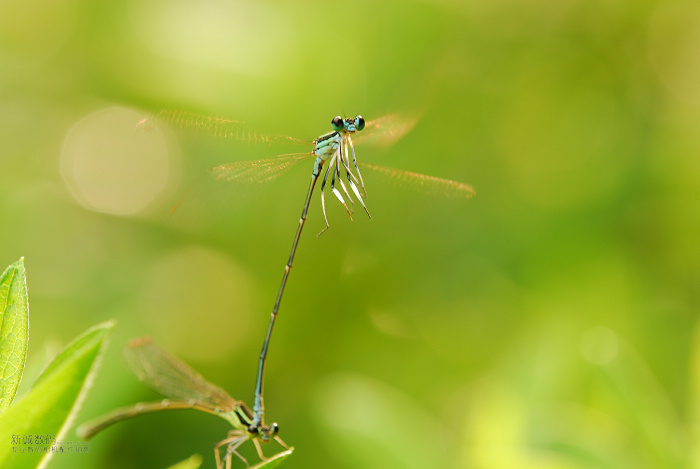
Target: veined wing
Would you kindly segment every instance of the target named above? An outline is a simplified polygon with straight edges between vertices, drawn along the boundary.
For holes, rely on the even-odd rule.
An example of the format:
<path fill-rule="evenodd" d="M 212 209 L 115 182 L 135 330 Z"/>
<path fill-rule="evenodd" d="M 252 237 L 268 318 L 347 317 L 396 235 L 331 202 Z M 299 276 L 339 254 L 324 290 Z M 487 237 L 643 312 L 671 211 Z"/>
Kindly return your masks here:
<path fill-rule="evenodd" d="M 365 126 L 364 130 L 355 133 L 352 138 L 354 143 L 359 144 L 367 143 L 377 145 L 384 148 L 390 147 L 412 130 L 420 119 L 420 114 L 391 114 L 372 120 L 368 121 Z"/>
<path fill-rule="evenodd" d="M 238 404 L 228 393 L 219 387 L 207 381 L 198 373 L 179 359 L 155 344 L 147 337 L 132 340 L 123 351 L 127 363 L 138 379 L 155 391 L 169 398 L 183 402 L 193 401 L 226 411 L 233 409 Z"/>
<path fill-rule="evenodd" d="M 252 129 L 243 121 L 232 120 L 214 116 L 208 116 L 187 111 L 177 110 L 160 110 L 151 117 L 143 120 L 138 123 L 137 127 L 147 128 L 151 120 L 158 120 L 188 133 L 234 139 L 246 143 L 276 143 L 285 142 L 300 143 L 309 145 L 313 142 L 303 140 L 288 136 L 267 135 Z"/>
<path fill-rule="evenodd" d="M 470 185 L 457 181 L 435 177 L 419 173 L 365 163 L 361 163 L 362 166 L 390 177 L 404 184 L 427 194 L 458 198 L 469 198 L 475 195 L 476 191 Z"/>
<path fill-rule="evenodd" d="M 311 153 L 297 153 L 293 154 L 280 155 L 278 157 L 267 159 L 242 161 L 224 164 L 210 168 L 209 171 L 217 180 L 230 181 L 249 183 L 257 183 L 271 181 L 280 177 L 292 167 L 295 163 L 312 155 Z"/>
<path fill-rule="evenodd" d="M 275 135 L 268 135 L 251 128 L 243 121 L 227 119 L 215 116 L 210 116 L 182 110 L 169 110 L 165 109 L 157 112 L 150 117 L 139 122 L 137 128 L 147 128 L 151 121 L 157 120 L 190 134 L 211 136 L 231 139 L 247 143 L 299 143 L 311 146 L 313 142 L 289 136 Z M 366 124 L 363 131 L 355 133 L 353 140 L 357 143 L 369 142 L 384 147 L 391 146 L 412 130 L 420 119 L 420 113 L 406 114 L 394 113 L 370 120 Z"/>

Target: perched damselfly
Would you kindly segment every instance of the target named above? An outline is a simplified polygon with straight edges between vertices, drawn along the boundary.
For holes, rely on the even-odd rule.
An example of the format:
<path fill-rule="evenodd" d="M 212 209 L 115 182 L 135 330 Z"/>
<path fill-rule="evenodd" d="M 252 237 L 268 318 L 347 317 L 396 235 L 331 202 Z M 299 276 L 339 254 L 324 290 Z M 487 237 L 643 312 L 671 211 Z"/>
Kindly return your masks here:
<path fill-rule="evenodd" d="M 182 361 L 155 344 L 148 337 L 131 340 L 123 352 L 128 365 L 139 380 L 169 399 L 158 402 L 139 403 L 133 406 L 118 409 L 100 418 L 82 425 L 78 429 L 78 435 L 87 440 L 108 427 L 120 421 L 144 414 L 168 410 L 192 409 L 215 415 L 229 422 L 235 428 L 230 431 L 225 439 L 215 445 L 215 456 L 218 469 L 230 469 L 232 456 L 236 455 L 248 466 L 248 462 L 236 449 L 247 440 L 252 440 L 262 461 L 285 457 L 294 450 L 284 443 L 278 435 L 279 428 L 277 424 L 266 425 L 262 422 L 253 423 L 253 412 L 241 401 L 235 400 L 221 388 L 207 381 L 198 373 Z M 260 443 L 268 443 L 274 439 L 285 449 L 271 458 L 265 458 Z"/>
<path fill-rule="evenodd" d="M 330 189 L 352 218 L 354 200 L 351 193 L 356 197 L 366 213 L 370 215 L 364 200 L 368 196 L 360 170 L 361 166 L 380 172 L 404 183 L 424 188 L 429 192 L 450 197 L 469 198 L 476 193 L 471 186 L 460 182 L 376 165 L 358 164 L 352 138 L 361 131 L 365 136 L 371 132 L 380 134 L 374 139 L 386 143 L 391 143 L 410 130 L 415 123 L 415 119 L 402 120 L 396 116 L 390 116 L 366 122 L 360 114 L 354 118 L 343 118 L 337 116 L 331 120 L 332 131 L 308 142 L 285 136 L 268 136 L 247 129 L 242 122 L 204 116 L 182 111 L 160 111 L 156 117 L 161 120 L 187 130 L 238 140 L 259 143 L 286 142 L 309 143 L 314 146 L 310 152 L 286 154 L 269 159 L 242 161 L 215 166 L 209 170 L 217 179 L 228 181 L 261 182 L 276 178 L 300 160 L 315 156 L 311 179 L 289 257 L 285 266 L 282 281 L 275 301 L 259 358 L 253 410 L 253 426 L 261 425 L 264 419 L 263 386 L 265 363 L 271 337 L 282 298 L 308 212 L 315 185 L 322 172 L 324 164 L 328 163 L 321 185 L 321 203 L 325 224 L 318 237 L 329 228 L 325 202 L 325 188 L 330 176 Z M 138 124 L 144 127 L 147 119 Z M 336 188 L 336 180 L 342 191 Z"/>

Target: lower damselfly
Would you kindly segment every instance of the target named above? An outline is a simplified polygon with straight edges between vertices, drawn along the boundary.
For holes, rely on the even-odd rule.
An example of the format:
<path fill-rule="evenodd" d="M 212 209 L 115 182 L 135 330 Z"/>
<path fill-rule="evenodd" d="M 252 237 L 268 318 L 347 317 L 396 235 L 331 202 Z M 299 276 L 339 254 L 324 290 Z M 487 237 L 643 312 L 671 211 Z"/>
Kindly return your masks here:
<path fill-rule="evenodd" d="M 243 402 L 232 398 L 226 391 L 207 381 L 198 373 L 185 363 L 154 343 L 148 337 L 131 340 L 124 350 L 124 356 L 128 365 L 140 381 L 167 398 L 159 402 L 140 403 L 133 406 L 118 409 L 100 418 L 82 425 L 78 429 L 78 435 L 82 438 L 88 440 L 106 428 L 120 421 L 145 414 L 169 410 L 192 409 L 215 415 L 229 422 L 235 428 L 228 432 L 227 437 L 215 445 L 215 454 L 217 469 L 230 469 L 233 454 L 249 466 L 247 461 L 237 450 L 244 441 L 252 440 L 262 462 L 266 462 L 272 459 L 286 457 L 293 449 L 286 445 L 278 435 L 279 428 L 277 424 L 266 425 L 261 421 L 255 424 L 253 413 Z M 273 440 L 280 444 L 284 449 L 272 458 L 265 457 L 260 443 L 268 443 Z"/>
<path fill-rule="evenodd" d="M 331 191 L 343 206 L 351 219 L 354 205 L 353 195 L 371 219 L 365 200 L 367 193 L 359 166 L 368 168 L 411 186 L 421 188 L 430 193 L 449 197 L 468 198 L 476 194 L 474 189 L 468 184 L 418 173 L 375 165 L 358 163 L 352 138 L 361 131 L 366 137 L 370 132 L 376 135 L 375 142 L 387 144 L 393 143 L 412 128 L 417 119 L 402 119 L 392 115 L 366 122 L 361 115 L 351 118 L 334 117 L 331 122 L 332 131 L 309 142 L 286 136 L 269 136 L 247 129 L 242 122 L 194 114 L 189 112 L 164 110 L 157 113 L 157 118 L 186 130 L 253 143 L 277 143 L 288 142 L 313 144 L 311 152 L 279 155 L 275 158 L 234 162 L 213 167 L 208 171 L 218 180 L 237 182 L 261 182 L 277 178 L 299 161 L 315 156 L 311 178 L 289 257 L 285 266 L 281 283 L 272 311 L 259 359 L 253 410 L 253 425 L 260 425 L 264 418 L 263 390 L 264 372 L 269 344 L 278 313 L 282 297 L 293 263 L 316 183 L 321 175 L 324 164 L 328 163 L 321 185 L 321 204 L 325 225 L 318 236 L 325 232 L 329 227 L 325 201 L 325 188 L 330 179 Z M 143 127 L 147 120 L 142 120 L 138 126 Z"/>

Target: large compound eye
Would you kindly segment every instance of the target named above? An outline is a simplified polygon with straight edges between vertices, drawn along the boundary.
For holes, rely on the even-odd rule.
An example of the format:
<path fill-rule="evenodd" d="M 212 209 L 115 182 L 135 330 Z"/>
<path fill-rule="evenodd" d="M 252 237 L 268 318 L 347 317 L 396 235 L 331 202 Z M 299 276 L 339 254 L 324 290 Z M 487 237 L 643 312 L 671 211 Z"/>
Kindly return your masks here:
<path fill-rule="evenodd" d="M 355 119 L 355 126 L 358 131 L 359 131 L 363 130 L 365 126 L 365 122 L 364 118 L 360 115 L 357 115 Z"/>
<path fill-rule="evenodd" d="M 335 116 L 337 117 L 334 117 L 331 123 L 333 130 L 338 131 L 342 130 L 344 126 L 344 124 L 343 119 L 339 116 Z"/>
<path fill-rule="evenodd" d="M 271 425 L 272 429 L 272 435 L 274 436 L 278 434 L 279 430 L 279 428 L 277 423 L 274 423 Z"/>

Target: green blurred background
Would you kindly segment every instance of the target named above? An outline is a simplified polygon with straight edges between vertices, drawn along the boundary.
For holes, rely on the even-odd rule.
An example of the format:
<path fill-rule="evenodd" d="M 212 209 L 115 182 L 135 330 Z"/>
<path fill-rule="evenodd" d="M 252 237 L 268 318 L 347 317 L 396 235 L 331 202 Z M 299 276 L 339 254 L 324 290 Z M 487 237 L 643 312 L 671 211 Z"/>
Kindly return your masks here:
<path fill-rule="evenodd" d="M 700 3 L 687 1 L 498 1 L 330 2 L 134 0 L 125 2 L 2 0 L 0 7 L 0 269 L 25 255 L 30 299 L 30 345 L 23 390 L 61 346 L 92 325 L 112 317 L 119 320 L 107 355 L 77 420 L 78 424 L 118 406 L 159 398 L 127 372 L 119 351 L 129 338 L 148 334 L 238 398 L 251 403 L 258 353 L 307 188 L 312 161 L 302 162 L 274 184 L 226 184 L 199 177 L 208 166 L 305 150 L 293 145 L 252 145 L 166 126 L 135 124 L 157 109 L 181 109 L 246 121 L 252 129 L 310 140 L 327 131 L 332 116 L 362 114 L 369 120 L 387 114 L 421 117 L 413 129 L 391 147 L 357 145 L 359 160 L 471 183 L 478 193 L 471 201 L 427 195 L 365 172 L 371 221 L 359 211 L 352 223 L 334 198 L 327 199 L 331 230 L 315 239 L 324 222 L 316 193 L 284 299 L 269 356 L 266 386 L 267 420 L 279 422 L 283 439 L 297 449 L 283 468 L 679 468 L 700 466 L 697 311 L 700 303 Z M 224 421 L 194 412 L 172 412 L 122 423 L 93 439 L 90 455 L 56 456 L 52 468 L 160 468 L 200 453 L 207 468 L 214 467 L 213 446 L 229 429 Z"/>

